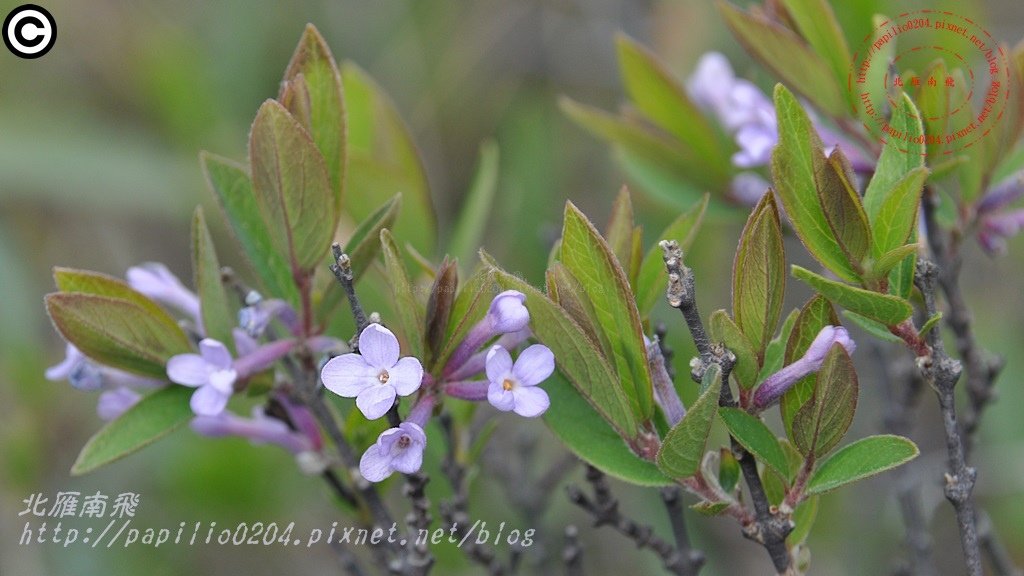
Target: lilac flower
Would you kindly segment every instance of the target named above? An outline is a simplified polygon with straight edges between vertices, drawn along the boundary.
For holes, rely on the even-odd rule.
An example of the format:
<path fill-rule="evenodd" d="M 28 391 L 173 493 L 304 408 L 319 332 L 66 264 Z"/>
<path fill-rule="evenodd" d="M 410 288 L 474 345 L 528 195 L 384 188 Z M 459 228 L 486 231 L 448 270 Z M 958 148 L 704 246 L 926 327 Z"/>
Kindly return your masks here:
<path fill-rule="evenodd" d="M 260 338 L 275 317 L 293 334 L 297 334 L 300 329 L 297 315 L 291 305 L 281 299 L 256 299 L 258 300 L 240 309 L 238 315 L 239 324 L 251 337 Z"/>
<path fill-rule="evenodd" d="M 517 333 L 527 329 L 530 318 L 528 310 L 525 305 L 526 297 L 523 293 L 513 290 L 509 290 L 500 293 L 493 299 L 486 315 L 475 325 L 471 328 L 464 339 L 452 354 L 444 370 L 445 377 L 450 377 L 460 369 L 483 345 L 496 336 L 504 334 Z"/>
<path fill-rule="evenodd" d="M 142 395 L 133 389 L 126 387 L 119 387 L 112 390 L 108 390 L 102 393 L 98 401 L 96 410 L 98 415 L 102 420 L 107 421 L 113 420 L 117 418 L 141 400 Z"/>
<path fill-rule="evenodd" d="M 332 358 L 322 369 L 321 377 L 325 387 L 343 397 L 355 397 L 357 406 L 368 419 L 376 419 L 384 415 L 393 406 L 396 396 L 407 396 L 419 390 L 423 376 L 423 369 L 420 361 L 413 357 L 399 358 L 400 348 L 398 340 L 390 330 L 375 323 L 367 326 L 359 336 L 359 354 L 351 353 Z"/>
<path fill-rule="evenodd" d="M 979 243 L 985 251 L 991 255 L 1002 254 L 1006 253 L 1006 239 L 1017 235 L 1024 226 L 1024 209 L 1009 211 L 1003 210 L 1024 195 L 1024 171 L 1021 171 L 990 189 L 979 202 L 976 207 L 978 218 L 978 227 L 977 236 Z"/>
<path fill-rule="evenodd" d="M 89 391 L 127 387 L 151 388 L 163 384 L 160 380 L 139 376 L 120 370 L 101 365 L 93 361 L 80 352 L 74 345 L 67 343 L 66 348 L 66 356 L 62 362 L 49 368 L 45 372 L 45 377 L 52 382 L 67 379 L 74 388 L 85 391 Z"/>
<path fill-rule="evenodd" d="M 167 364 L 167 374 L 172 381 L 183 385 L 198 388 L 191 398 L 190 404 L 194 413 L 198 415 L 215 416 L 224 410 L 233 392 L 238 373 L 234 368 L 231 354 L 221 342 L 206 337 L 199 344 L 200 354 L 181 354 L 170 358 Z"/>
<path fill-rule="evenodd" d="M 856 348 L 856 344 L 850 337 L 846 329 L 840 326 L 824 326 L 812 342 L 803 356 L 765 379 L 757 389 L 754 395 L 753 404 L 754 408 L 762 410 L 770 406 L 779 400 L 784 393 L 798 381 L 806 376 L 819 370 L 830 349 L 835 343 L 844 347 L 848 353 L 852 354 Z"/>
<path fill-rule="evenodd" d="M 487 399 L 497 409 L 503 411 L 513 411 L 524 417 L 536 417 L 544 413 L 551 403 L 546 392 L 537 386 L 553 373 L 555 366 L 553 353 L 545 346 L 537 343 L 524 350 L 514 364 L 508 351 L 500 346 L 493 346 L 486 357 L 486 372 L 489 383 Z"/>
<path fill-rule="evenodd" d="M 199 300 L 195 293 L 186 288 L 174 274 L 164 264 L 151 262 L 130 268 L 126 274 L 128 284 L 135 290 L 156 301 L 171 307 L 193 318 L 197 327 L 202 327 L 202 321 Z"/>
<path fill-rule="evenodd" d="M 410 474 L 419 470 L 422 465 L 423 455 L 426 443 L 426 436 L 421 426 L 415 423 L 406 421 L 395 428 L 391 428 L 381 433 L 376 442 L 363 455 L 360 461 L 360 472 L 369 482 L 379 482 L 389 477 L 395 472 Z"/>
<path fill-rule="evenodd" d="M 776 115 L 772 101 L 752 82 L 736 77 L 727 59 L 722 54 L 711 52 L 702 56 L 686 85 L 688 94 L 697 106 L 714 116 L 726 131 L 733 136 L 739 149 L 732 158 L 733 164 L 740 168 L 748 169 L 766 165 L 770 160 L 771 152 L 778 140 Z M 856 170 L 873 170 L 873 162 L 858 148 L 844 138 L 823 126 L 812 115 L 812 119 L 828 151 L 839 145 Z"/>
<path fill-rule="evenodd" d="M 215 416 L 195 416 L 190 425 L 193 430 L 202 435 L 215 438 L 235 436 L 248 439 L 254 444 L 271 444 L 279 446 L 292 453 L 303 471 L 308 474 L 321 473 L 328 464 L 321 453 L 322 443 L 318 432 L 314 427 L 312 434 L 296 423 L 297 430 L 293 430 L 283 421 L 268 415 L 262 407 L 254 407 L 251 418 L 244 418 L 227 411 L 222 412 Z M 289 417 L 294 420 L 294 412 L 289 408 Z"/>

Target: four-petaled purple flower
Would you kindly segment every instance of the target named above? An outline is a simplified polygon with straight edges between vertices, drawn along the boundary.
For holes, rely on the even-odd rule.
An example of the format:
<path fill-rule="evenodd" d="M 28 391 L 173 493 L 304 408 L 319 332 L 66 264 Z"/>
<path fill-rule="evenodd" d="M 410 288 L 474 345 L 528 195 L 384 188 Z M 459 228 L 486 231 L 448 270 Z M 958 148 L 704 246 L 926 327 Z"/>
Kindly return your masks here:
<path fill-rule="evenodd" d="M 842 345 L 850 355 L 855 351 L 856 345 L 843 326 L 825 326 L 819 332 L 802 357 L 769 376 L 761 383 L 754 394 L 753 403 L 754 408 L 762 410 L 770 406 L 779 400 L 784 393 L 798 381 L 806 376 L 819 370 L 832 346 L 836 344 Z"/>
<path fill-rule="evenodd" d="M 360 472 L 369 482 L 379 482 L 389 477 L 395 472 L 410 474 L 419 470 L 422 464 L 426 440 L 426 436 L 421 426 L 413 422 L 405 421 L 395 428 L 391 428 L 381 433 L 377 441 L 363 455 L 360 461 Z"/>
<path fill-rule="evenodd" d="M 423 369 L 419 360 L 413 357 L 400 358 L 400 348 L 398 340 L 390 330 L 375 323 L 367 326 L 359 336 L 359 354 L 351 353 L 335 357 L 326 363 L 321 372 L 321 377 L 325 387 L 341 397 L 355 397 L 357 406 L 366 418 L 373 420 L 385 415 L 394 403 L 396 396 L 407 396 L 419 390 L 423 377 Z"/>
<path fill-rule="evenodd" d="M 233 387 L 239 373 L 234 368 L 231 355 L 227 348 L 219 341 L 207 338 L 199 343 L 200 354 L 187 353 L 174 356 L 167 362 L 167 374 L 171 381 L 187 386 L 198 388 L 191 398 L 190 404 L 195 415 L 216 416 L 224 410 L 233 391 Z"/>
<path fill-rule="evenodd" d="M 524 417 L 536 417 L 544 413 L 551 403 L 546 392 L 537 385 L 549 377 L 553 373 L 555 366 L 553 353 L 545 346 L 537 343 L 525 349 L 514 363 L 508 351 L 500 346 L 493 346 L 486 357 L 486 372 L 489 382 L 487 398 L 494 407 L 502 411 L 512 411 Z"/>

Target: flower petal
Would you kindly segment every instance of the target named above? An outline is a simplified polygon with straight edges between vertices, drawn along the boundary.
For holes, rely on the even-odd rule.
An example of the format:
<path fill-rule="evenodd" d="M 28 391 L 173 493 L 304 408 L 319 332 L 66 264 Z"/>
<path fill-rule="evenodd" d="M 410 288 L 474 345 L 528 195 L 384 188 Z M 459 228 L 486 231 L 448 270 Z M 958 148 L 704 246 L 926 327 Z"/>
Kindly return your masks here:
<path fill-rule="evenodd" d="M 394 471 L 391 465 L 391 459 L 390 455 L 386 453 L 382 453 L 377 444 L 370 446 L 361 458 L 359 466 L 361 473 L 365 479 L 371 482 L 379 482 L 390 476 Z"/>
<path fill-rule="evenodd" d="M 423 369 L 419 360 L 413 357 L 406 357 L 400 359 L 392 368 L 388 369 L 389 375 L 388 384 L 394 387 L 398 395 L 403 396 L 407 396 L 415 392 L 420 388 L 423 376 Z"/>
<path fill-rule="evenodd" d="M 69 342 L 66 346 L 66 355 L 64 360 L 59 364 L 49 367 L 45 372 L 46 379 L 53 381 L 65 380 L 74 371 L 78 364 L 86 360 L 79 350 Z"/>
<path fill-rule="evenodd" d="M 169 359 L 167 363 L 167 372 L 169 379 L 173 382 L 184 385 L 194 387 L 201 386 L 207 383 L 209 379 L 210 368 L 206 361 L 198 354 L 187 353 L 174 356 Z"/>
<path fill-rule="evenodd" d="M 232 364 L 232 358 L 230 352 L 224 344 L 216 340 L 210 338 L 206 338 L 199 342 L 200 353 L 201 357 L 207 362 L 216 368 L 225 369 L 230 368 Z"/>
<path fill-rule="evenodd" d="M 512 372 L 513 364 L 510 354 L 505 348 L 496 345 L 491 348 L 487 355 L 485 362 L 485 370 L 489 381 L 500 385 L 503 381 L 510 376 Z"/>
<path fill-rule="evenodd" d="M 368 387 L 359 393 L 356 398 L 356 405 L 367 419 L 374 420 L 379 418 L 388 412 L 394 403 L 397 394 L 394 387 L 386 384 Z"/>
<path fill-rule="evenodd" d="M 389 369 L 397 363 L 400 353 L 399 343 L 395 335 L 389 330 L 379 324 L 374 323 L 367 326 L 359 336 L 359 351 L 368 365 L 378 369 Z"/>
<path fill-rule="evenodd" d="M 551 376 L 555 368 L 554 356 L 550 349 L 541 344 L 534 344 L 525 349 L 519 356 L 512 369 L 512 374 L 521 386 L 534 386 Z"/>
<path fill-rule="evenodd" d="M 550 405 L 550 401 L 548 395 L 542 388 L 533 386 L 529 387 L 521 386 L 515 388 L 511 393 L 514 398 L 514 412 L 525 417 L 537 417 L 544 413 Z"/>
<path fill-rule="evenodd" d="M 501 382 L 492 382 L 488 389 L 488 402 L 497 409 L 503 411 L 511 411 L 515 406 L 515 397 L 511 391 L 504 390 Z"/>
<path fill-rule="evenodd" d="M 129 388 L 121 387 L 116 389 L 103 392 L 100 396 L 97 405 L 97 413 L 100 418 L 105 421 L 109 421 L 115 419 L 137 403 L 143 397 L 137 392 Z"/>
<path fill-rule="evenodd" d="M 190 406 L 195 414 L 205 416 L 215 416 L 223 412 L 228 402 L 230 395 L 223 393 L 216 388 L 210 385 L 205 385 L 198 388 L 192 395 L 190 402 Z"/>
<path fill-rule="evenodd" d="M 330 359 L 324 366 L 321 372 L 321 378 L 326 388 L 338 395 L 344 397 L 355 397 L 366 388 L 373 385 L 379 384 L 376 375 L 378 371 L 366 363 L 365 359 L 358 354 L 348 353 Z"/>
<path fill-rule="evenodd" d="M 237 378 L 237 372 L 231 368 L 226 370 L 217 370 L 210 373 L 209 378 L 209 385 L 215 388 L 223 394 L 229 395 L 233 393 L 233 386 Z"/>
<path fill-rule="evenodd" d="M 424 449 L 424 445 L 413 440 L 408 447 L 399 450 L 393 456 L 391 463 L 392 468 L 396 471 L 406 474 L 410 474 L 418 471 L 422 467 Z"/>

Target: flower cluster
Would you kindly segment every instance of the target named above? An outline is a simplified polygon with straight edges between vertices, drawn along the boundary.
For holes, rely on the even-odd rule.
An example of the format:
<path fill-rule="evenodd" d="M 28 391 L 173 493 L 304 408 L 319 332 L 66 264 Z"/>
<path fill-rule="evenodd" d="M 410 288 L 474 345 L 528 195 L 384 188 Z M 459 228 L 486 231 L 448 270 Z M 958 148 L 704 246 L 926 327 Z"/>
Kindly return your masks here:
<path fill-rule="evenodd" d="M 529 313 L 525 305 L 526 296 L 516 290 L 499 293 L 493 300 L 486 315 L 470 329 L 442 369 L 437 379 L 425 372 L 419 360 L 413 357 L 401 357 L 399 340 L 389 329 L 376 323 L 368 325 L 358 336 L 358 352 L 340 355 L 329 360 L 320 371 L 325 388 L 343 397 L 356 399 L 356 407 L 369 419 L 381 418 L 391 410 L 397 398 L 420 393 L 404 422 L 383 432 L 361 457 L 360 472 L 370 482 L 380 482 L 396 472 L 410 474 L 420 470 L 427 438 L 424 429 L 439 395 L 474 401 L 486 400 L 497 409 L 532 418 L 544 414 L 550 403 L 547 393 L 537 385 L 552 374 L 555 368 L 553 355 L 547 347 L 537 344 L 527 347 L 514 362 L 509 350 L 517 347 L 529 337 Z M 473 380 L 482 372 L 487 380 Z"/>

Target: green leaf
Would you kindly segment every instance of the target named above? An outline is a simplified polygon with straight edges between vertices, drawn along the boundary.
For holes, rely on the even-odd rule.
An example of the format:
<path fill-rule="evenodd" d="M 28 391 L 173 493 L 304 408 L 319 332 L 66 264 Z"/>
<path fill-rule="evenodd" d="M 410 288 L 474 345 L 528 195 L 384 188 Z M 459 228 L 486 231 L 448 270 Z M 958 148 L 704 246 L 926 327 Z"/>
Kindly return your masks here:
<path fill-rule="evenodd" d="M 922 137 L 924 133 L 920 118 L 920 114 L 907 94 L 901 94 L 900 105 L 894 108 L 889 124 L 892 130 L 899 134 L 907 135 L 905 139 L 886 135 L 886 143 L 879 157 L 875 172 L 865 191 L 863 202 L 869 221 L 874 229 L 883 205 L 898 182 L 904 179 L 914 170 L 923 167 L 925 151 Z"/>
<path fill-rule="evenodd" d="M 910 305 L 906 300 L 893 296 L 870 291 L 831 280 L 812 272 L 797 265 L 792 265 L 792 274 L 798 279 L 802 280 L 831 301 L 847 309 L 888 326 L 893 326 L 900 323 L 911 315 L 912 309 Z"/>
<path fill-rule="evenodd" d="M 389 230 L 383 229 L 379 236 L 382 247 L 388 281 L 393 296 L 394 308 L 407 343 L 409 347 L 408 354 L 417 358 L 424 358 L 424 349 L 423 330 L 424 322 L 422 310 L 414 295 L 406 270 L 404 262 L 395 243 L 394 238 Z"/>
<path fill-rule="evenodd" d="M 449 245 L 449 253 L 455 256 L 462 263 L 474 262 L 476 252 L 483 243 L 487 223 L 498 187 L 499 165 L 499 150 L 496 142 L 488 141 L 481 145 L 477 167 L 470 188 L 460 212 Z"/>
<path fill-rule="evenodd" d="M 781 312 L 785 288 L 785 252 L 782 240 L 781 226 L 773 195 L 765 194 L 750 216 L 741 236 L 733 267 L 733 313 L 736 323 L 749 340 L 757 356 L 757 365 L 751 374 L 756 375 L 766 347 L 775 331 Z"/>
<path fill-rule="evenodd" d="M 719 413 L 734 438 L 749 452 L 766 465 L 774 470 L 785 479 L 789 477 L 788 463 L 784 452 L 776 437 L 760 418 L 754 416 L 739 408 L 724 407 L 719 409 Z"/>
<path fill-rule="evenodd" d="M 590 222 L 570 201 L 566 203 L 561 252 L 562 262 L 580 283 L 593 304 L 600 329 L 604 332 L 613 351 L 612 358 L 621 383 L 631 401 L 635 413 L 642 422 L 653 415 L 653 391 L 647 361 L 640 318 L 626 277 L 607 244 Z"/>
<path fill-rule="evenodd" d="M 838 326 L 839 321 L 829 301 L 821 295 L 815 295 L 801 309 L 795 321 L 787 342 L 784 357 L 784 364 L 788 365 L 803 356 L 822 328 L 829 325 Z M 780 411 L 787 435 L 790 439 L 794 438 L 793 429 L 793 421 L 797 413 L 813 395 L 816 377 L 812 374 L 800 380 L 789 389 L 780 400 Z"/>
<path fill-rule="evenodd" d="M 623 186 L 614 201 L 611 216 L 606 231 L 605 237 L 612 252 L 615 256 L 621 268 L 628 273 L 632 266 L 633 241 L 635 226 L 633 209 L 628 188 Z"/>
<path fill-rule="evenodd" d="M 851 58 L 848 45 L 831 6 L 826 0 L 782 0 L 783 5 L 796 24 L 797 29 L 810 45 L 814 52 L 827 60 L 836 84 L 841 86 L 847 83 L 851 70 Z"/>
<path fill-rule="evenodd" d="M 858 380 L 853 364 L 845 348 L 838 343 L 833 345 L 818 372 L 812 398 L 802 406 L 795 416 L 793 422 L 794 444 L 803 455 L 817 459 L 831 451 L 840 441 L 850 426 L 855 412 L 858 396 Z"/>
<path fill-rule="evenodd" d="M 730 449 L 724 447 L 720 449 L 718 480 L 720 487 L 727 493 L 732 493 L 738 483 L 740 475 L 740 468 L 738 462 Z"/>
<path fill-rule="evenodd" d="M 61 292 L 89 294 L 126 300 L 141 307 L 148 313 L 158 318 L 164 323 L 176 325 L 176 321 L 167 311 L 154 301 L 130 287 L 127 283 L 117 278 L 96 272 L 58 267 L 54 267 L 54 281 Z"/>
<path fill-rule="evenodd" d="M 848 310 L 843 310 L 843 316 L 870 334 L 870 335 L 883 341 L 895 343 L 903 343 L 901 339 L 890 332 L 887 327 L 875 321 L 855 313 Z"/>
<path fill-rule="evenodd" d="M 565 310 L 569 315 L 584 331 L 593 344 L 599 349 L 606 358 L 611 358 L 614 353 L 607 335 L 599 326 L 599 318 L 592 302 L 581 284 L 561 262 L 555 262 L 549 269 L 546 275 L 546 281 L 549 297 Z"/>
<path fill-rule="evenodd" d="M 300 123 L 312 139 L 324 159 L 334 203 L 334 214 L 340 214 L 345 180 L 346 146 L 345 108 L 340 74 L 329 48 L 317 29 L 312 24 L 308 24 L 286 70 L 278 99 Z"/>
<path fill-rule="evenodd" d="M 226 219 L 248 262 L 256 273 L 262 286 L 270 293 L 265 295 L 284 299 L 295 307 L 299 305 L 298 290 L 292 278 L 291 269 L 286 258 L 275 250 L 266 225 L 263 221 L 258 208 L 250 179 L 245 168 L 225 158 L 204 152 L 200 156 L 200 162 L 208 185 L 216 197 Z"/>
<path fill-rule="evenodd" d="M 400 245 L 411 244 L 419 253 L 432 254 L 435 247 L 436 223 L 428 183 L 423 165 L 410 133 L 387 94 L 379 87 L 367 73 L 351 62 L 344 62 L 341 69 L 347 117 L 348 141 L 348 164 L 346 178 L 346 212 L 356 221 L 363 221 L 382 203 L 399 192 L 403 193 L 403 208 L 392 231 Z"/>
<path fill-rule="evenodd" d="M 391 228 L 399 213 L 401 202 L 401 194 L 397 194 L 360 223 L 345 245 L 344 251 L 351 258 L 354 281 L 359 282 L 381 251 L 380 234 L 382 230 Z M 318 287 L 321 294 L 317 310 L 318 318 L 326 322 L 336 307 L 344 298 L 343 290 L 331 272 L 316 277 Z"/>
<path fill-rule="evenodd" d="M 495 279 L 502 290 L 517 290 L 527 295 L 526 305 L 530 311 L 530 326 L 537 339 L 551 349 L 557 360 L 557 366 L 581 395 L 627 441 L 638 436 L 638 424 L 628 398 L 613 369 L 581 329 L 564 310 L 540 292 L 519 278 L 494 267 Z"/>
<path fill-rule="evenodd" d="M 67 341 L 73 344 L 87 356 L 103 364 L 142 375 L 166 379 L 165 366 L 167 359 L 174 355 L 191 351 L 189 340 L 181 329 L 169 316 L 154 314 L 145 307 L 128 300 L 82 293 L 57 293 L 46 296 L 47 310 L 56 328 Z"/>
<path fill-rule="evenodd" d="M 921 328 L 919 331 L 919 335 L 923 337 L 932 329 L 934 328 L 943 317 L 943 313 L 939 311 L 929 318 Z"/>
<path fill-rule="evenodd" d="M 926 86 L 922 86 L 919 95 L 918 101 L 925 132 L 930 138 L 926 140 L 927 160 L 929 165 L 939 162 L 945 157 L 940 153 L 943 146 L 942 141 L 947 133 L 947 129 L 950 113 L 950 91 L 944 87 L 931 88 Z M 936 78 L 941 83 L 948 75 L 945 63 L 942 59 L 936 59 L 926 71 L 925 78 Z"/>
<path fill-rule="evenodd" d="M 849 263 L 833 234 L 822 208 L 817 191 L 816 174 L 820 173 L 825 160 L 820 139 L 807 114 L 793 95 L 780 84 L 775 87 L 774 97 L 778 122 L 779 142 L 773 152 L 771 162 L 773 180 L 785 211 L 804 245 L 815 258 L 842 279 L 854 282 L 858 281 L 858 276 Z"/>
<path fill-rule="evenodd" d="M 76 476 L 86 474 L 143 448 L 189 422 L 194 415 L 190 407 L 189 401 L 194 390 L 183 386 L 171 385 L 148 395 L 116 419 L 108 423 L 93 436 L 83 448 L 71 469 L 71 474 Z"/>
<path fill-rule="evenodd" d="M 599 109 L 581 104 L 564 97 L 559 102 L 561 109 L 570 119 L 596 136 L 613 144 L 621 151 L 625 151 L 662 173 L 671 175 L 673 179 L 691 182 L 699 186 L 712 189 L 719 189 L 728 181 L 729 173 L 717 174 L 697 158 L 693 151 L 677 140 L 663 133 L 656 131 L 639 119 L 615 116 Z"/>
<path fill-rule="evenodd" d="M 437 365 L 443 366 L 458 345 L 465 337 L 471 327 L 484 317 L 494 296 L 498 293 L 494 278 L 494 272 L 487 266 L 480 266 L 476 270 L 463 285 L 456 296 L 449 318 L 445 339 L 445 346 L 438 358 Z"/>
<path fill-rule="evenodd" d="M 722 382 L 721 370 L 717 364 L 711 364 L 705 372 L 702 382 L 703 391 L 684 417 L 665 437 L 657 457 L 658 467 L 667 475 L 676 479 L 690 477 L 698 471 L 703 458 L 706 444 L 715 415 L 718 411 L 718 405 Z"/>
<path fill-rule="evenodd" d="M 905 244 L 918 224 L 918 210 L 925 180 L 928 174 L 927 168 L 915 168 L 896 183 L 884 198 L 872 225 L 874 236 L 874 254 L 880 256 Z"/>
<path fill-rule="evenodd" d="M 787 344 L 790 336 L 799 314 L 799 310 L 793 310 L 787 317 L 777 336 L 772 340 L 766 348 L 763 364 L 756 380 L 760 381 L 782 368 Z"/>
<path fill-rule="evenodd" d="M 665 486 L 673 483 L 654 464 L 634 454 L 620 436 L 566 380 L 559 372 L 541 384 L 550 397 L 551 406 L 544 415 L 545 422 L 558 438 L 579 457 L 607 474 L 629 483 L 642 486 Z"/>
<path fill-rule="evenodd" d="M 847 484 L 888 470 L 914 459 L 919 453 L 917 446 L 907 438 L 893 435 L 880 435 L 864 438 L 842 448 L 819 465 L 809 480 L 806 494 L 811 495 L 823 493 Z"/>
<path fill-rule="evenodd" d="M 796 88 L 809 100 L 831 116 L 846 116 L 848 108 L 841 85 L 835 78 L 830 65 L 795 34 L 762 13 L 746 12 L 725 1 L 718 1 L 717 5 L 731 31 L 744 48 L 788 85 Z"/>
<path fill-rule="evenodd" d="M 338 217 L 323 157 L 308 134 L 280 103 L 269 99 L 261 107 L 253 124 L 250 136 L 250 158 L 254 193 L 257 205 L 277 250 L 288 257 L 293 274 L 313 270 L 331 244 Z"/>
<path fill-rule="evenodd" d="M 879 256 L 872 264 L 869 277 L 874 278 L 886 278 L 892 270 L 911 255 L 915 254 L 920 247 L 917 243 L 903 245 L 892 249 Z"/>
<path fill-rule="evenodd" d="M 709 319 L 709 329 L 712 339 L 717 342 L 721 342 L 737 357 L 732 372 L 737 381 L 744 390 L 748 390 L 754 386 L 758 373 L 759 366 L 756 352 L 748 339 L 725 311 L 720 309 L 714 312 Z"/>
<path fill-rule="evenodd" d="M 238 324 L 237 317 L 230 304 L 221 276 L 220 266 L 210 234 L 201 207 L 197 207 L 192 221 L 192 239 L 193 283 L 200 299 L 201 313 L 205 335 L 221 342 L 230 348 L 234 348 L 233 328 Z"/>
<path fill-rule="evenodd" d="M 838 146 L 819 167 L 816 176 L 817 192 L 824 215 L 834 237 L 847 259 L 851 268 L 860 272 L 862 263 L 872 244 L 871 231 L 859 194 L 853 185 L 853 174 L 849 163 Z"/>
<path fill-rule="evenodd" d="M 662 256 L 662 251 L 656 242 L 644 256 L 635 285 L 636 302 L 641 315 L 647 316 L 658 300 L 664 297 L 667 284 L 667 273 Z M 707 208 L 710 195 L 705 193 L 700 200 L 680 215 L 658 236 L 659 240 L 676 240 L 684 253 L 688 252 L 699 230 Z"/>
<path fill-rule="evenodd" d="M 819 496 L 811 496 L 799 504 L 793 514 L 792 519 L 795 525 L 794 530 L 787 536 L 786 543 L 791 548 L 803 543 L 809 535 L 818 511 Z"/>
<path fill-rule="evenodd" d="M 729 156 L 728 150 L 723 149 L 717 128 L 711 125 L 705 116 L 691 101 L 682 87 L 648 50 L 623 34 L 618 34 L 616 41 L 621 72 L 627 93 L 639 111 L 657 125 L 692 149 L 696 155 L 708 164 L 708 169 L 724 173 L 731 172 L 726 160 Z"/>

